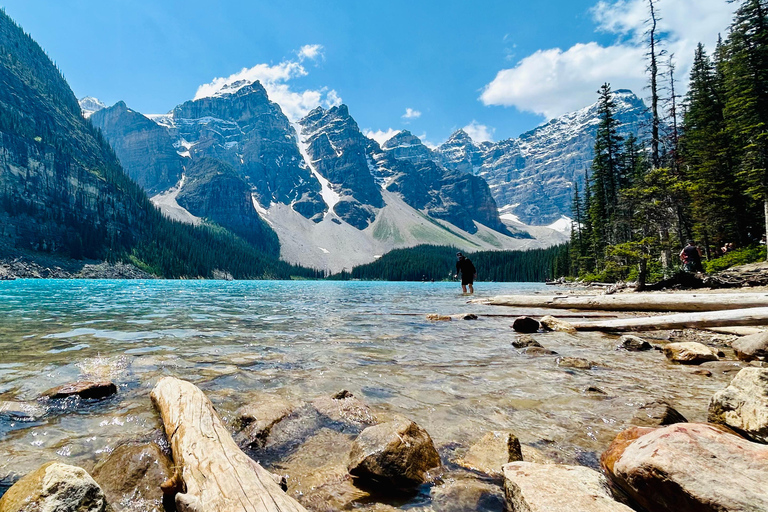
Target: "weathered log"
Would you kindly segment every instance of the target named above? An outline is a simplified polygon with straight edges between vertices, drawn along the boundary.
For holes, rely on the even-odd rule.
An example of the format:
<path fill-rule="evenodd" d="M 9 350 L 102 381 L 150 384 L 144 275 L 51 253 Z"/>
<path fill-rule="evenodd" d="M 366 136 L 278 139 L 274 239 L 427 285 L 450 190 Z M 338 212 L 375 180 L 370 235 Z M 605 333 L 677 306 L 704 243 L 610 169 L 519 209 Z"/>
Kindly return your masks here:
<path fill-rule="evenodd" d="M 301 505 L 281 490 L 273 475 L 241 451 L 230 435 L 210 402 L 203 392 L 193 384 L 173 377 L 165 377 L 160 380 L 151 393 L 152 400 L 161 415 L 166 435 L 170 444 L 182 491 L 175 498 L 177 511 L 184 512 L 307 512 Z"/>
<path fill-rule="evenodd" d="M 726 327 L 710 327 L 705 329 L 707 330 L 722 334 L 728 334 L 732 335 L 745 336 L 762 333 L 766 330 L 764 327 L 735 327 L 730 326 Z"/>
<path fill-rule="evenodd" d="M 643 294 L 593 295 L 524 295 L 500 296 L 484 299 L 475 299 L 470 302 L 493 305 L 540 308 L 575 309 L 614 311 L 682 311 L 689 312 L 727 310 L 764 307 L 768 306 L 768 293 L 688 294 L 647 293 Z"/>
<path fill-rule="evenodd" d="M 642 331 L 689 328 L 700 328 L 726 326 L 742 326 L 763 325 L 768 322 L 768 307 L 724 311 L 693 313 L 684 313 L 646 317 L 625 318 L 612 320 L 583 322 L 571 322 L 571 326 L 580 331 Z"/>

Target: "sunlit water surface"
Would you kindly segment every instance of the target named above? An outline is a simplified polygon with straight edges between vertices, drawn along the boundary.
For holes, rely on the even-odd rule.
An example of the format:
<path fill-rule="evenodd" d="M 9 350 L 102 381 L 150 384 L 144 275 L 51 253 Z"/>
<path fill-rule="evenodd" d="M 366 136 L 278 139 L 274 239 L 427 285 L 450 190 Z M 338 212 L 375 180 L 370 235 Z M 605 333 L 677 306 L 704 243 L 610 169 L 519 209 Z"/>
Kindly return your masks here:
<path fill-rule="evenodd" d="M 0 487 L 48 460 L 60 460 L 89 468 L 122 442 L 138 439 L 162 439 L 161 425 L 148 394 L 161 375 L 176 375 L 199 384 L 228 422 L 249 391 L 266 391 L 305 401 L 346 388 L 380 412 L 404 414 L 429 431 L 446 463 L 489 430 L 513 430 L 524 444 L 536 446 L 558 461 L 593 466 L 617 432 L 625 428 L 640 403 L 656 398 L 670 399 L 690 421 L 705 420 L 708 398 L 728 381 L 728 376 L 692 377 L 690 368 L 669 364 L 660 352 L 629 353 L 615 350 L 617 337 L 597 333 L 533 335 L 542 345 L 563 355 L 587 358 L 599 364 L 589 371 L 558 368 L 554 356 L 531 357 L 513 348 L 512 318 L 481 315 L 511 315 L 534 312 L 468 304 L 456 283 L 147 281 L 18 280 L 0 283 L 0 400 L 34 400 L 47 389 L 91 375 L 110 378 L 120 387 L 117 396 L 93 403 L 61 403 L 36 423 L 0 419 Z M 541 284 L 478 283 L 476 296 L 516 293 L 553 293 Z M 473 312 L 482 316 L 478 321 L 430 322 L 424 316 L 429 313 L 452 314 Z M 584 392 L 589 385 L 601 388 L 605 395 Z"/>

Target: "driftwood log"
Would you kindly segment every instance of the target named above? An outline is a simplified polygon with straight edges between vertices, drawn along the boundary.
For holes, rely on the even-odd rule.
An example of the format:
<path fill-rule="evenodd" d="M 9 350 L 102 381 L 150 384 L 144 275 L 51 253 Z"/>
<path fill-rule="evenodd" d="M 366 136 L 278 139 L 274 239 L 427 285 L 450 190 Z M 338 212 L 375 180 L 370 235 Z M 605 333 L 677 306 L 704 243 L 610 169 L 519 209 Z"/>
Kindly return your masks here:
<path fill-rule="evenodd" d="M 599 321 L 589 321 L 571 322 L 570 325 L 577 330 L 582 331 L 642 331 L 689 328 L 699 328 L 733 326 L 751 326 L 768 324 L 768 307 L 762 307 L 724 311 L 693 313 L 684 313 L 647 317 L 638 317 Z"/>
<path fill-rule="evenodd" d="M 192 383 L 172 377 L 165 377 L 160 380 L 151 393 L 152 401 L 160 413 L 176 467 L 179 492 L 175 499 L 177 511 L 185 512 L 307 512 L 300 504 L 285 493 L 276 482 L 273 475 L 240 450 L 226 429 L 211 403 L 201 390 Z"/>
<path fill-rule="evenodd" d="M 768 307 L 768 293 L 673 294 L 657 293 L 641 294 L 595 295 L 524 295 L 498 296 L 486 299 L 475 299 L 470 302 L 492 305 L 523 307 L 615 311 L 655 311 L 660 312 L 673 311 L 688 312 L 729 310 L 749 308 Z"/>

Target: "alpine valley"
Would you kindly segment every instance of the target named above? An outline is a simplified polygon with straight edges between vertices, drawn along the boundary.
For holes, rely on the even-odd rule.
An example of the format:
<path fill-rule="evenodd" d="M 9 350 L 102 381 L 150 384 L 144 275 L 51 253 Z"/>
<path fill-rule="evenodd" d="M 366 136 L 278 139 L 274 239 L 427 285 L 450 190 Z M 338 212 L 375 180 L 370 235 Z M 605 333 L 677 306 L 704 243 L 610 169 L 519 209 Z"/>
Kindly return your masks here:
<path fill-rule="evenodd" d="M 570 233 L 570 206 L 574 183 L 583 187 L 585 171 L 591 163 L 598 116 L 596 105 L 562 116 L 515 139 L 477 143 L 460 129 L 438 148 L 430 148 L 408 131 L 401 131 L 381 145 L 363 134 L 346 105 L 315 109 L 293 124 L 259 82 L 240 81 L 224 86 L 208 96 L 184 102 L 165 115 L 143 115 L 120 102 L 108 108 L 91 96 L 81 99 L 82 110 L 113 147 L 124 169 L 146 192 L 167 217 L 190 224 L 215 223 L 265 251 L 279 239 L 280 256 L 284 261 L 334 272 L 372 261 L 390 250 L 423 244 L 450 245 L 469 251 L 542 248 L 566 241 Z M 620 90 L 614 95 L 623 134 L 641 133 L 648 120 L 647 107 L 631 91 Z"/>

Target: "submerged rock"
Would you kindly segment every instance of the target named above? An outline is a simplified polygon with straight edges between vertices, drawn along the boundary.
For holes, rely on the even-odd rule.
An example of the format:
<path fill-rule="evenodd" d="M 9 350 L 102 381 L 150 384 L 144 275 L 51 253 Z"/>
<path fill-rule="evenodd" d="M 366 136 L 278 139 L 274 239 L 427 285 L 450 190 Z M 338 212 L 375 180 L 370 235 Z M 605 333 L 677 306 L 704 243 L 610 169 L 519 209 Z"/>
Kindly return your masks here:
<path fill-rule="evenodd" d="M 732 346 L 738 359 L 745 361 L 751 361 L 756 359 L 765 360 L 768 356 L 768 330 L 757 334 L 745 336 L 733 342 Z"/>
<path fill-rule="evenodd" d="M 540 328 L 540 323 L 536 320 L 530 317 L 522 316 L 514 320 L 512 327 L 516 332 L 523 333 L 533 333 L 537 332 Z"/>
<path fill-rule="evenodd" d="M 107 500 L 101 489 L 94 479 L 82 468 L 54 462 L 50 462 L 22 478 L 11 487 L 0 499 L 0 512 L 103 512 L 107 510 Z"/>
<path fill-rule="evenodd" d="M 757 368 L 752 367 L 742 369 L 725 389 L 715 393 L 710 402 L 708 413 L 708 422 L 723 424 L 743 434 L 752 440 L 763 443 L 768 443 L 768 368 Z"/>
<path fill-rule="evenodd" d="M 593 362 L 586 359 L 574 357 L 560 357 L 556 359 L 556 363 L 559 367 L 579 369 L 590 369 L 597 364 Z"/>
<path fill-rule="evenodd" d="M 98 399 L 107 397 L 117 393 L 117 387 L 112 381 L 98 381 L 88 380 L 71 383 L 50 389 L 44 392 L 42 396 L 51 399 L 59 399 L 74 396 L 78 396 L 84 399 Z"/>
<path fill-rule="evenodd" d="M 654 347 L 647 341 L 637 336 L 633 335 L 622 335 L 619 341 L 619 345 L 615 348 L 620 349 L 624 349 L 628 351 L 645 351 L 650 350 Z"/>
<path fill-rule="evenodd" d="M 572 466 L 557 464 L 538 464 L 530 462 L 514 462 L 503 466 L 505 496 L 508 509 L 512 512 L 631 512 L 630 508 L 614 500 L 605 477 L 596 471 L 582 466 Z"/>
<path fill-rule="evenodd" d="M 527 335 L 521 335 L 516 339 L 512 342 L 512 346 L 519 349 L 529 347 L 541 347 L 540 343 L 531 337 Z"/>
<path fill-rule="evenodd" d="M 446 315 L 433 314 L 429 314 L 425 316 L 427 320 L 436 321 L 451 321 L 453 317 Z"/>
<path fill-rule="evenodd" d="M 442 485 L 434 486 L 431 491 L 431 509 L 437 512 L 463 512 L 467 511 L 488 512 L 500 512 L 504 510 L 504 497 L 502 488 L 494 484 L 476 479 L 464 478 L 446 480 Z"/>
<path fill-rule="evenodd" d="M 744 363 L 737 361 L 721 361 L 711 361 L 702 363 L 700 367 L 711 371 L 714 373 L 721 373 L 725 374 L 732 373 L 736 373 L 746 366 Z"/>
<path fill-rule="evenodd" d="M 239 408 L 236 412 L 236 423 L 242 430 L 234 438 L 241 447 L 245 446 L 251 449 L 263 448 L 273 426 L 294 412 L 301 404 L 292 403 L 273 395 L 261 394 L 249 403 Z"/>
<path fill-rule="evenodd" d="M 652 427 L 670 425 L 677 423 L 686 423 L 687 419 L 675 409 L 670 404 L 663 400 L 655 400 L 641 406 L 630 422 L 633 426 Z"/>
<path fill-rule="evenodd" d="M 364 403 L 347 390 L 343 390 L 330 397 L 323 397 L 315 400 L 311 403 L 319 413 L 334 422 L 345 423 L 358 428 L 365 426 L 375 425 L 378 421 L 372 410 Z"/>
<path fill-rule="evenodd" d="M 485 434 L 478 442 L 474 444 L 462 458 L 457 460 L 457 464 L 465 468 L 481 472 L 493 477 L 502 477 L 501 467 L 509 462 L 522 461 L 523 457 L 519 440 L 512 432 L 492 431 Z"/>
<path fill-rule="evenodd" d="M 163 493 L 160 486 L 174 475 L 173 462 L 154 442 L 144 444 L 127 444 L 119 446 L 102 462 L 93 470 L 93 477 L 103 490 L 107 499 L 115 511 L 163 512 Z"/>
<path fill-rule="evenodd" d="M 656 429 L 636 427 L 620 433 L 601 458 L 601 463 L 609 478 L 645 509 L 661 512 L 707 512 L 768 510 L 768 495 L 765 491 L 765 476 L 768 472 L 768 447 L 748 441 L 713 425 L 689 423 L 682 423 Z"/>
<path fill-rule="evenodd" d="M 708 361 L 716 361 L 718 358 L 716 351 L 698 342 L 677 342 L 665 345 L 663 349 L 665 356 L 672 361 L 684 364 L 699 364 Z"/>
<path fill-rule="evenodd" d="M 538 346 L 530 346 L 523 349 L 523 354 L 531 356 L 558 355 L 555 351 Z"/>
<path fill-rule="evenodd" d="M 429 477 L 428 472 L 441 465 L 440 458 L 428 433 L 414 422 L 399 415 L 392 421 L 367 428 L 355 439 L 350 452 L 348 468 L 350 474 L 369 483 L 398 487 L 412 487 L 427 482 Z"/>
<path fill-rule="evenodd" d="M 46 411 L 46 408 L 36 403 L 11 401 L 0 401 L 0 418 L 8 418 L 12 420 L 29 421 L 34 421 L 45 415 Z"/>

